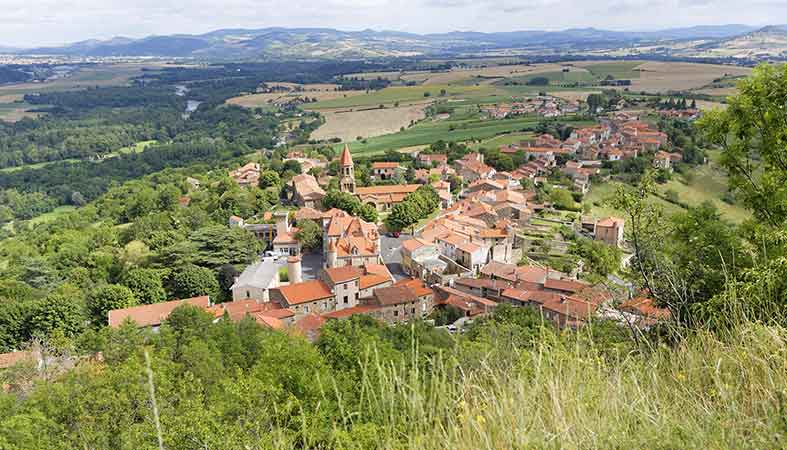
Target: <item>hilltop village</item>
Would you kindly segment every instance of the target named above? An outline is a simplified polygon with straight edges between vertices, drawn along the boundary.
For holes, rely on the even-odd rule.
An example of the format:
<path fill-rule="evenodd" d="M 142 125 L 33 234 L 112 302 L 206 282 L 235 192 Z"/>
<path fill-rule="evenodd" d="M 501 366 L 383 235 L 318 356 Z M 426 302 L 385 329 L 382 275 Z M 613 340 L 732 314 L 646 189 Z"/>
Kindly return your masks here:
<path fill-rule="evenodd" d="M 532 308 L 557 327 L 577 328 L 597 317 L 616 320 L 622 325 L 648 328 L 671 314 L 618 278 L 587 275 L 582 259 L 569 256 L 567 249 L 581 240 L 608 247 L 623 267 L 632 256 L 624 233 L 627 221 L 620 217 L 595 217 L 571 207 L 572 197 L 584 195 L 609 162 L 647 157 L 654 169 L 671 172 L 673 163 L 683 160 L 680 150 L 670 144 L 668 136 L 632 114 L 613 113 L 598 126 L 573 130 L 564 141 L 547 133 L 519 143 L 500 146 L 498 154 L 523 162 L 511 171 L 497 170 L 487 163 L 482 153 L 467 150 L 462 156 L 428 149 L 399 157 L 394 161 L 373 161 L 366 170 L 372 185 L 358 186 L 355 162 L 348 144 L 332 162 L 301 151 L 289 151 L 285 162 L 295 161 L 302 172 L 292 177 L 286 188 L 285 207 L 258 217 L 231 217 L 227 226 L 248 230 L 263 242 L 266 251 L 234 279 L 231 302 L 215 303 L 206 296 L 110 311 L 109 324 L 116 327 L 129 320 L 146 327 L 158 327 L 175 308 L 184 302 L 201 307 L 219 319 L 239 320 L 249 315 L 265 327 L 296 332 L 314 340 L 326 322 L 363 314 L 391 324 L 426 319 L 453 332 L 461 332 L 464 325 L 490 313 L 500 304 Z M 240 186 L 257 186 L 267 176 L 255 162 L 230 171 L 229 176 Z M 566 202 L 544 197 L 544 189 L 569 193 Z M 328 165 L 334 165 L 335 176 L 326 175 Z M 195 190 L 200 182 L 192 179 Z"/>

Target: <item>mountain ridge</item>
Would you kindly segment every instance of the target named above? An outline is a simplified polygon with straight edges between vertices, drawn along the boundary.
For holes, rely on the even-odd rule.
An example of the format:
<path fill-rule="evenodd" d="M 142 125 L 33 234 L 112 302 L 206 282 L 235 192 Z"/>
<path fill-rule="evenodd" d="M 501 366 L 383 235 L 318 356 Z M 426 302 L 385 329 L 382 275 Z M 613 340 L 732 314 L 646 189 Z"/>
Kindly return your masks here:
<path fill-rule="evenodd" d="M 90 39 L 64 45 L 15 50 L 16 54 L 35 54 L 83 57 L 170 57 L 235 59 L 277 57 L 309 58 L 372 57 L 452 54 L 510 48 L 558 48 L 568 51 L 641 44 L 649 42 L 731 39 L 761 30 L 780 29 L 785 26 L 756 27 L 738 24 L 706 25 L 650 31 L 617 31 L 594 28 L 571 28 L 557 31 L 537 30 L 523 30 L 500 32 L 457 31 L 421 34 L 389 30 L 373 30 L 347 31 L 321 27 L 289 28 L 285 27 L 245 28 L 223 28 L 199 34 L 154 35 L 141 38 L 115 37 L 105 40 Z"/>

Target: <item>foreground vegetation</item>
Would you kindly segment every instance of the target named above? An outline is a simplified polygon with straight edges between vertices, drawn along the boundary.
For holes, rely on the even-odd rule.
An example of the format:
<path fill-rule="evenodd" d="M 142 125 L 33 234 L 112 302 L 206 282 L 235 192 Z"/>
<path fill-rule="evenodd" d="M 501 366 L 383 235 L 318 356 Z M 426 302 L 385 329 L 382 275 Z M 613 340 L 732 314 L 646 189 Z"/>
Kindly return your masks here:
<path fill-rule="evenodd" d="M 502 308 L 493 319 L 476 324 L 467 335 L 455 339 L 420 324 L 386 328 L 365 317 L 329 324 L 314 347 L 300 338 L 259 328 L 253 321 L 211 323 L 211 318 L 192 307 L 181 307 L 157 336 L 128 327 L 112 332 L 104 330 L 81 343 L 87 348 L 102 349 L 106 363 L 84 362 L 67 374 L 58 376 L 53 364 L 47 374 L 55 383 L 34 376 L 31 368 L 20 367 L 4 376 L 5 382 L 25 393 L 0 396 L 0 445 L 5 449 L 140 448 L 196 449 L 373 448 L 778 448 L 786 430 L 784 393 L 787 388 L 787 330 L 781 327 L 744 323 L 726 334 L 694 333 L 676 342 L 641 335 L 638 347 L 626 330 L 602 322 L 576 333 L 558 334 L 528 310 Z"/>

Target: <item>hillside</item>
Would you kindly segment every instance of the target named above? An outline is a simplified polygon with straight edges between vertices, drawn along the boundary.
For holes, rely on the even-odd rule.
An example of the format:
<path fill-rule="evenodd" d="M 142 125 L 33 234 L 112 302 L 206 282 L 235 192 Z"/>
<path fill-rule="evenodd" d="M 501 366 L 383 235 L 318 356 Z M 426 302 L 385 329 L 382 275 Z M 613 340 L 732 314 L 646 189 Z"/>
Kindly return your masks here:
<path fill-rule="evenodd" d="M 743 25 L 723 25 L 719 26 L 702 26 L 654 31 L 614 31 L 591 28 L 571 29 L 559 31 L 542 31 L 536 30 L 488 33 L 472 32 L 459 32 L 424 34 L 369 30 L 347 31 L 325 28 L 294 28 L 224 29 L 197 35 L 152 36 L 139 39 L 120 37 L 104 41 L 90 40 L 64 46 L 20 50 L 19 53 L 95 57 L 129 56 L 184 57 L 228 59 L 251 58 L 355 58 L 474 53 L 514 48 L 536 50 L 543 53 L 561 52 L 575 52 L 677 39 L 725 39 L 752 31 L 751 27 Z"/>

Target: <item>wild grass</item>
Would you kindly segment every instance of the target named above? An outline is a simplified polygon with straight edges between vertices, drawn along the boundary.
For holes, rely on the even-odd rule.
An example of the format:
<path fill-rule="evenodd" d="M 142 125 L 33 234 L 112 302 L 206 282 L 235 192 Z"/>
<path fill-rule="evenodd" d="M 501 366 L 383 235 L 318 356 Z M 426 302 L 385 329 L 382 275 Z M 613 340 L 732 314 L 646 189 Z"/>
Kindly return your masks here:
<path fill-rule="evenodd" d="M 633 448 L 664 449 L 687 448 L 719 449 L 734 448 L 782 448 L 787 431 L 787 330 L 778 326 L 747 324 L 721 336 L 699 331 L 673 347 L 663 345 L 618 355 L 589 334 L 570 340 L 548 333 L 531 349 L 509 352 L 504 356 L 479 355 L 477 363 L 454 370 L 439 357 L 428 373 L 417 369 L 393 367 L 367 360 L 363 388 L 362 410 L 340 418 L 346 424 L 369 422 L 381 424 L 359 439 L 342 444 L 350 448 L 405 448 L 420 449 Z"/>

